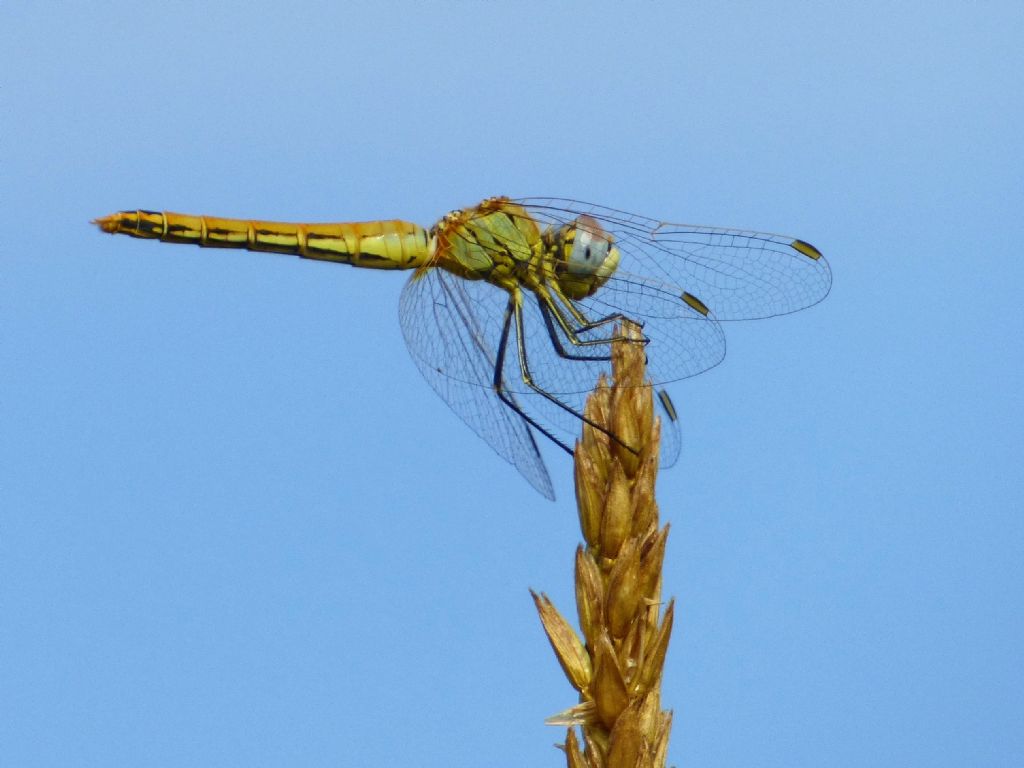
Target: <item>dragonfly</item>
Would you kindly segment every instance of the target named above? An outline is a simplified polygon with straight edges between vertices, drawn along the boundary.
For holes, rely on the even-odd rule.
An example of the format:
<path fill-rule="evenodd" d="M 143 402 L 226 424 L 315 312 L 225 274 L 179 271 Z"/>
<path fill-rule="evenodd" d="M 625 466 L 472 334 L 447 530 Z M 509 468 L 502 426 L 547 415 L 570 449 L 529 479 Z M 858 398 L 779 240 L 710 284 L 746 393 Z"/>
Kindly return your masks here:
<path fill-rule="evenodd" d="M 831 269 L 819 250 L 802 239 L 760 232 L 669 223 L 571 199 L 491 197 L 474 206 L 451 211 L 430 228 L 399 220 L 340 223 L 286 223 L 139 210 L 118 212 L 93 221 L 104 232 L 167 242 L 280 253 L 365 268 L 413 271 L 399 298 L 399 318 L 405 342 L 420 372 L 448 406 L 541 494 L 554 500 L 552 481 L 535 437 L 539 434 L 570 454 L 583 420 L 583 402 L 610 361 L 612 344 L 626 340 L 622 323 L 635 323 L 643 332 L 631 342 L 645 345 L 649 381 L 657 387 L 662 426 L 661 465 L 670 467 L 678 458 L 681 443 L 676 409 L 663 385 L 710 370 L 725 358 L 726 344 L 722 322 L 781 316 L 819 303 L 831 289 Z M 626 444 L 602 425 L 594 425 L 622 444 Z"/>

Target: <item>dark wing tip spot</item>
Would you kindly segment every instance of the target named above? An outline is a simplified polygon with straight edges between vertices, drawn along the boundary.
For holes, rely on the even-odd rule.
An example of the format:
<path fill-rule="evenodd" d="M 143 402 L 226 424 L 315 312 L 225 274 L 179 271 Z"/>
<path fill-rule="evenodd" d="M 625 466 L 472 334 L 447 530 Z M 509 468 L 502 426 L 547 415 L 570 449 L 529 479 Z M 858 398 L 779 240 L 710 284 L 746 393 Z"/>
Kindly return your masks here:
<path fill-rule="evenodd" d="M 708 316 L 710 312 L 709 308 L 698 298 L 688 292 L 684 292 L 681 297 L 686 304 L 699 313 L 705 316 Z"/>
<path fill-rule="evenodd" d="M 822 258 L 822 253 L 816 248 L 805 241 L 796 238 L 791 244 L 792 248 L 802 254 L 812 259 L 817 260 Z"/>
<path fill-rule="evenodd" d="M 674 422 L 678 421 L 678 415 L 674 405 L 667 391 L 663 389 L 657 390 L 657 396 L 662 408 L 670 421 Z"/>

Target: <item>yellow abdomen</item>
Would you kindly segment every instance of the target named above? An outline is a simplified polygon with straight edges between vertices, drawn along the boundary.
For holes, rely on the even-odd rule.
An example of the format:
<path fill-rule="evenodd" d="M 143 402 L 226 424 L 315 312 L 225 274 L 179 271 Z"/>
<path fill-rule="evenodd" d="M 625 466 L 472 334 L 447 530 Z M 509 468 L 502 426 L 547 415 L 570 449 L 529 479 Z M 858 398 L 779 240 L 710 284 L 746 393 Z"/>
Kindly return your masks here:
<path fill-rule="evenodd" d="M 433 249 L 430 237 L 425 229 L 416 224 L 398 220 L 346 223 L 305 224 L 235 219 L 138 210 L 120 212 L 98 219 L 94 223 L 105 232 L 176 243 L 189 243 L 205 247 L 235 248 L 293 254 L 306 258 L 346 263 L 359 267 L 383 269 L 414 269 L 430 261 Z"/>

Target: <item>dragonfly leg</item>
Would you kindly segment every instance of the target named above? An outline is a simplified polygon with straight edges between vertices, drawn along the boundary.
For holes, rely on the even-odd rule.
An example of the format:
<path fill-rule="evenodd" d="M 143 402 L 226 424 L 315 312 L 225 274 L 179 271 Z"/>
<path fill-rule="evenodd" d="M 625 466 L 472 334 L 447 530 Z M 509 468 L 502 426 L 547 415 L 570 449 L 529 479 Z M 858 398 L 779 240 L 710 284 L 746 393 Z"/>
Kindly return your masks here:
<path fill-rule="evenodd" d="M 577 332 L 588 331 L 610 323 L 627 322 L 643 327 L 643 323 L 627 316 L 620 312 L 613 313 L 591 321 L 562 291 L 557 283 L 550 283 L 546 287 L 551 295 L 559 300 L 564 307 L 572 316 L 578 326 Z M 558 309 L 553 299 L 549 298 L 553 309 Z M 620 335 L 614 338 L 625 338 Z"/>
<path fill-rule="evenodd" d="M 573 354 L 566 350 L 555 326 L 555 320 L 551 319 L 555 312 L 545 301 L 538 297 L 538 305 L 551 343 L 557 354 L 564 359 L 588 361 L 608 361 L 612 358 L 610 354 L 597 354 L 591 355 Z M 592 343 L 610 344 L 612 339 L 593 341 Z M 565 331 L 565 325 L 560 322 L 559 326 Z"/>
<path fill-rule="evenodd" d="M 556 284 L 549 284 L 540 288 L 536 293 L 542 304 L 546 305 L 573 346 L 589 346 L 599 344 L 608 344 L 614 341 L 626 341 L 632 343 L 638 343 L 636 339 L 631 339 L 621 332 L 610 336 L 598 339 L 581 339 L 579 335 L 607 325 L 630 323 L 643 329 L 643 324 L 621 312 L 613 312 L 597 318 L 593 321 L 559 289 Z M 638 341 L 645 345 L 649 340 L 645 337 Z"/>
<path fill-rule="evenodd" d="M 515 322 L 516 340 L 521 373 L 524 383 L 534 391 L 583 422 L 604 433 L 611 439 L 633 453 L 639 453 L 636 449 L 622 441 L 616 434 L 568 405 L 535 383 L 530 372 L 526 348 L 521 301 L 521 295 L 513 295 L 506 310 L 506 315 L 499 355 L 502 360 L 507 343 L 507 338 L 509 331 L 509 314 L 510 310 Z M 542 430 L 546 435 L 550 436 L 547 431 Z"/>
<path fill-rule="evenodd" d="M 507 391 L 504 382 L 504 370 L 505 358 L 514 311 L 513 307 L 518 307 L 518 296 L 511 295 L 506 307 L 500 340 L 498 345 L 492 385 L 499 399 L 528 423 L 561 448 L 572 456 L 573 450 L 550 431 L 534 419 L 520 407 L 511 393 Z"/>
<path fill-rule="evenodd" d="M 642 326 L 643 325 L 619 312 L 591 321 L 566 297 L 553 285 L 550 291 L 545 287 L 534 291 L 551 341 L 557 353 L 565 359 L 595 361 L 610 360 L 610 354 L 588 355 L 569 353 L 565 349 L 554 326 L 553 319 L 574 347 L 585 347 L 611 344 L 617 340 L 637 344 L 637 340 L 631 339 L 620 333 L 597 339 L 580 339 L 579 334 L 612 323 L 629 323 Z M 556 296 L 572 317 L 572 322 L 555 300 Z M 645 337 L 638 342 L 646 344 L 649 340 Z"/>

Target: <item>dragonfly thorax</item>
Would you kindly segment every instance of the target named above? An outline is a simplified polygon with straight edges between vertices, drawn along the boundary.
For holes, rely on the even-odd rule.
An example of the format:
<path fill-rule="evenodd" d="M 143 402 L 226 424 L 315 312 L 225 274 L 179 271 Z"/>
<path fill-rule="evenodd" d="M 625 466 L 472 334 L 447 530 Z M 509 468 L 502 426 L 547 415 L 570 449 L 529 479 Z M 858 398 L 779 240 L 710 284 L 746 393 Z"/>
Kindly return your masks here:
<path fill-rule="evenodd" d="M 467 279 L 487 281 L 509 290 L 528 272 L 540 250 L 540 232 L 536 223 L 521 207 L 510 203 L 504 198 L 487 199 L 476 208 L 453 211 L 445 216 L 429 234 L 435 243 L 434 263 L 444 269 Z"/>
<path fill-rule="evenodd" d="M 558 228 L 548 235 L 550 251 L 554 259 L 554 272 L 560 288 L 569 298 L 580 299 L 592 295 L 613 275 L 621 259 L 621 254 L 612 237 L 591 216 L 580 216 L 571 224 Z"/>

